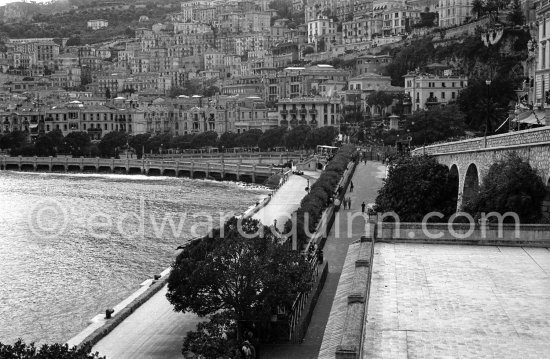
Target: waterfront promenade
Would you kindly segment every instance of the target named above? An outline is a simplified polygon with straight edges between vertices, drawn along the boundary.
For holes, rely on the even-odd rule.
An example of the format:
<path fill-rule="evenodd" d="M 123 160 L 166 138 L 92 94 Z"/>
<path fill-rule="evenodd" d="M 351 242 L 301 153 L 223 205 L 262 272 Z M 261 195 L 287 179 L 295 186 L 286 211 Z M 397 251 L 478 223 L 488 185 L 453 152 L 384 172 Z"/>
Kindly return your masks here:
<path fill-rule="evenodd" d="M 166 286 L 140 307 L 93 347 L 92 352 L 98 352 L 109 359 L 178 359 L 182 358 L 181 349 L 186 332 L 195 329 L 196 324 L 203 319 L 191 313 L 182 314 L 173 311 L 173 307 L 166 298 Z M 305 189 L 308 177 L 312 185 L 314 177 L 321 173 L 313 172 L 303 176 L 291 175 L 289 179 L 275 194 L 268 205 L 259 211 L 254 217 L 259 218 L 265 218 L 268 224 L 272 224 L 274 219 L 296 209 L 303 197 L 307 194 Z"/>
<path fill-rule="evenodd" d="M 327 324 L 349 245 L 365 234 L 365 220 L 355 219 L 352 223 L 352 231 L 348 233 L 348 214 L 361 212 L 361 203 L 372 204 L 376 197 L 378 190 L 382 185 L 382 179 L 385 178 L 386 167 L 377 162 L 370 161 L 366 164 L 358 163 L 353 178 L 354 188 L 353 192 L 347 191 L 345 197 L 350 197 L 352 201 L 351 210 L 339 210 L 334 224 L 328 236 L 324 249 L 324 258 L 328 261 L 329 271 L 322 291 L 313 313 L 303 344 L 270 345 L 262 347 L 262 359 L 316 359 L 319 354 L 324 336 L 330 336 L 332 328 L 327 327 Z M 339 228 L 338 233 L 335 232 L 337 227 Z"/>

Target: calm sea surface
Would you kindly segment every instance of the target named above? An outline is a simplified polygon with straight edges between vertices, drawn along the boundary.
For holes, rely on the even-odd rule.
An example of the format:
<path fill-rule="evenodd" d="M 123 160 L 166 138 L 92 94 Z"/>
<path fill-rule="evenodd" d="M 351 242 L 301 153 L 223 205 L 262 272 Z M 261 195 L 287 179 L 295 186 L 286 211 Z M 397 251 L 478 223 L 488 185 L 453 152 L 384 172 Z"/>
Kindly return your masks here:
<path fill-rule="evenodd" d="M 265 189 L 242 186 L 236 183 L 205 181 L 160 177 L 110 175 L 18 173 L 2 171 L 0 175 L 0 342 L 10 343 L 21 337 L 27 341 L 46 342 L 65 342 L 84 328 L 92 317 L 115 305 L 137 289 L 140 283 L 167 268 L 175 257 L 175 248 L 194 236 L 205 232 L 209 225 L 207 214 L 212 215 L 215 227 L 219 224 L 220 211 L 241 212 L 267 193 Z"/>

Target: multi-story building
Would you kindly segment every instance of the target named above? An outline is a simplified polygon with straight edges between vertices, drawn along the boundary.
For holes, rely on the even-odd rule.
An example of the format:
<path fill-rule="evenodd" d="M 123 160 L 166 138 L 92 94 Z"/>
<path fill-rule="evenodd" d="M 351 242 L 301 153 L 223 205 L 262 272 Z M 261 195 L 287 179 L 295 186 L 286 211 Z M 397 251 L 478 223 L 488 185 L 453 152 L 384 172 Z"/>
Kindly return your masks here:
<path fill-rule="evenodd" d="M 277 103 L 278 121 L 280 126 L 288 126 L 291 128 L 301 125 L 308 125 L 312 127 L 339 126 L 342 114 L 342 108 L 341 99 L 337 97 L 298 97 L 290 99 L 282 99 Z"/>
<path fill-rule="evenodd" d="M 352 21 L 346 21 L 342 23 L 342 30 L 343 44 L 349 44 L 354 43 L 365 42 L 371 39 L 372 17 L 367 15 L 353 17 Z"/>
<path fill-rule="evenodd" d="M 462 24 L 467 18 L 472 16 L 472 2 L 469 0 L 439 0 L 438 14 L 439 16 L 439 27 L 446 27 L 458 25 Z"/>
<path fill-rule="evenodd" d="M 538 42 L 537 40 L 538 58 L 535 74 L 535 103 L 539 106 L 546 108 L 550 108 L 550 15 L 550 3 L 542 1 L 540 1 L 536 11 L 538 23 Z"/>
<path fill-rule="evenodd" d="M 93 30 L 97 30 L 106 27 L 108 27 L 108 21 L 103 19 L 97 19 L 93 20 L 88 20 L 87 23 L 87 27 Z"/>
<path fill-rule="evenodd" d="M 409 73 L 404 76 L 405 80 L 405 94 L 410 97 L 412 104 L 412 111 L 425 109 L 427 107 L 440 105 L 444 105 L 456 100 L 460 91 L 467 86 L 468 80 L 466 76 L 457 76 L 450 73 L 446 76 L 434 75 L 426 73 L 418 73 Z"/>
<path fill-rule="evenodd" d="M 357 90 L 365 92 L 371 92 L 383 90 L 390 86 L 391 86 L 391 76 L 384 76 L 372 73 L 363 73 L 363 74 L 350 78 L 348 86 L 349 90 Z"/>
<path fill-rule="evenodd" d="M 313 43 L 317 44 L 323 39 L 329 38 L 336 35 L 336 23 L 331 19 L 325 16 L 318 16 L 316 19 L 312 20 L 307 23 L 308 37 L 308 43 L 313 44 Z"/>
<path fill-rule="evenodd" d="M 392 59 L 391 55 L 387 54 L 377 55 L 368 54 L 357 57 L 355 64 L 355 75 L 360 75 L 366 73 L 371 73 L 380 74 L 384 72 L 387 65 L 391 63 Z"/>

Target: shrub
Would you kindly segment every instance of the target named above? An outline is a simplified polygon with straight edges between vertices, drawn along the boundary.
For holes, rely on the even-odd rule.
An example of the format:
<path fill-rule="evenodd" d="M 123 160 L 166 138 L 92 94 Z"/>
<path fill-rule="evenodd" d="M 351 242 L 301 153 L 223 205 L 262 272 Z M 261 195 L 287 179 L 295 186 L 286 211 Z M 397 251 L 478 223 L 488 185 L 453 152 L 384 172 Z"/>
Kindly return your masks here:
<path fill-rule="evenodd" d="M 67 344 L 44 344 L 39 348 L 35 347 L 34 343 L 26 344 L 20 339 L 12 345 L 7 345 L 0 342 L 0 358 L 7 359 L 45 359 L 49 358 L 56 359 L 105 359 L 105 357 L 100 357 L 97 352 L 93 354 L 91 353 L 91 347 L 87 346 L 80 348 L 75 347 L 69 348 Z"/>
<path fill-rule="evenodd" d="M 506 159 L 493 164 L 484 179 L 478 196 L 463 206 L 464 210 L 475 217 L 479 217 L 481 213 L 497 212 L 501 214 L 508 212 L 515 212 L 519 216 L 521 223 L 537 223 L 542 219 L 541 205 L 546 193 L 545 185 L 537 173 L 537 171 L 531 167 L 529 163 L 524 161 L 513 151 Z M 506 216 L 505 220 L 513 221 L 512 218 Z"/>

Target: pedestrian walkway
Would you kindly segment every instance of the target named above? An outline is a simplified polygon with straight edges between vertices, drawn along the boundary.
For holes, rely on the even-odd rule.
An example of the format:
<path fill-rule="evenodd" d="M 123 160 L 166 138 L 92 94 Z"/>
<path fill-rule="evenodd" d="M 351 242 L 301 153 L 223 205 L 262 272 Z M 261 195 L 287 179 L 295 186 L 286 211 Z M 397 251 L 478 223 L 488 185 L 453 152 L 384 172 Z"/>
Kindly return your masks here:
<path fill-rule="evenodd" d="M 196 328 L 196 324 L 207 319 L 201 318 L 192 313 L 183 314 L 173 311 L 173 307 L 166 298 L 167 288 L 164 287 L 150 299 L 117 326 L 114 330 L 101 340 L 92 348 L 92 352 L 97 352 L 109 359 L 178 359 L 182 358 L 181 350 L 184 338 L 187 332 Z M 297 175 L 292 175 L 286 183 L 277 191 L 268 205 L 259 211 L 254 217 L 261 219 L 264 224 L 273 224 L 273 220 L 290 214 L 297 209 L 302 199 L 306 194 L 307 179 Z M 320 172 L 306 171 L 308 176 L 314 178 L 319 176 Z M 281 220 L 277 227 L 285 223 Z M 314 182 L 310 178 L 310 185 Z"/>
<path fill-rule="evenodd" d="M 319 176 L 321 172 L 311 171 L 304 171 L 304 176 L 292 174 L 284 185 L 284 187 L 275 193 L 267 206 L 259 210 L 252 218 L 257 219 L 267 226 L 271 226 L 277 219 L 277 227 L 280 231 L 284 231 L 284 225 L 291 214 L 298 209 L 301 201 L 307 193 L 306 188 L 308 185 L 308 180 L 310 186 L 314 183 Z"/>
<path fill-rule="evenodd" d="M 316 305 L 306 336 L 302 344 L 272 345 L 262 347 L 262 359 L 313 359 L 318 357 L 324 335 L 330 335 L 329 330 L 325 331 L 340 276 L 350 243 L 365 234 L 365 222 L 363 218 L 350 219 L 351 214 L 360 214 L 362 201 L 366 204 L 374 203 L 378 190 L 382 185 L 382 181 L 386 172 L 386 168 L 378 162 L 359 163 L 352 179 L 354 186 L 353 192 L 347 191 L 345 197 L 351 197 L 351 210 L 340 210 L 337 214 L 334 224 L 328 236 L 324 249 L 324 257 L 329 263 L 329 272 L 326 279 L 323 290 Z M 347 227 L 351 220 L 351 231 L 348 234 Z"/>

